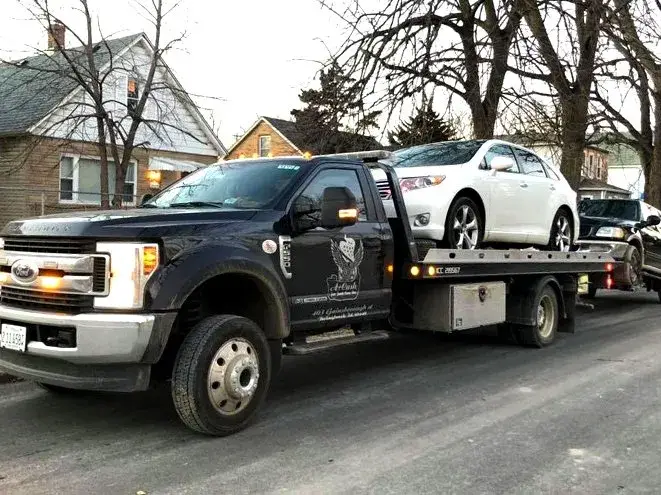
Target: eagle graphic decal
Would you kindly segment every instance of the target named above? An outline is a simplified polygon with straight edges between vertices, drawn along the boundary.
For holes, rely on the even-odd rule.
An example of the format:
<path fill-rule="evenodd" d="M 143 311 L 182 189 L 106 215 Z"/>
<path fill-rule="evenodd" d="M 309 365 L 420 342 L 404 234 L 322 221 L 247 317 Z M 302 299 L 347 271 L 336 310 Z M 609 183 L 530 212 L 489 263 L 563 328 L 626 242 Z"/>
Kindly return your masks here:
<path fill-rule="evenodd" d="M 329 299 L 337 301 L 355 300 L 358 296 L 360 288 L 360 273 L 359 268 L 364 256 L 364 251 L 362 241 L 345 236 L 343 240 L 337 241 L 331 239 L 331 252 L 333 260 L 337 267 L 338 273 L 330 276 L 327 280 Z"/>

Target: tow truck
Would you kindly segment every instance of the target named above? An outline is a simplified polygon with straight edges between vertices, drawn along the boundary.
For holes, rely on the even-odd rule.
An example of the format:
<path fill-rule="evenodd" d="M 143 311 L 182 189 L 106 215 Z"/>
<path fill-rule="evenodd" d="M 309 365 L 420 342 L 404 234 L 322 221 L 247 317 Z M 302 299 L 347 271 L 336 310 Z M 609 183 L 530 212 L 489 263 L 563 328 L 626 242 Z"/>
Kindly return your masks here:
<path fill-rule="evenodd" d="M 0 233 L 0 370 L 33 381 L 53 392 L 68 393 L 74 390 L 137 392 L 161 380 L 169 381 L 173 404 L 184 425 L 197 432 L 221 437 L 244 429 L 254 420 L 281 365 L 282 355 L 308 354 L 339 346 L 384 339 L 401 330 L 448 333 L 493 325 L 523 345 L 540 348 L 552 344 L 558 332 L 573 332 L 579 277 L 612 271 L 614 260 L 603 253 L 512 250 L 446 250 L 414 239 L 396 171 L 379 159 L 318 156 L 229 161 L 207 167 L 179 181 L 135 209 L 62 214 L 10 222 Z M 372 166 L 385 171 L 397 215 L 388 219 L 371 171 Z"/>

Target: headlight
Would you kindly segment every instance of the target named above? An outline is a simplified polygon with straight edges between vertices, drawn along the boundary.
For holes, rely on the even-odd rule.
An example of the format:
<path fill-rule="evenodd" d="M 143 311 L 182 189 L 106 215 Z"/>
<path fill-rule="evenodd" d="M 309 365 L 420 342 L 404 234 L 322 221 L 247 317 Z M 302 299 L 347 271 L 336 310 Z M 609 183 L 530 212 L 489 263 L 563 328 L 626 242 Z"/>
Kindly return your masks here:
<path fill-rule="evenodd" d="M 422 177 L 416 177 L 410 178 L 400 179 L 400 187 L 403 192 L 429 187 L 441 184 L 445 178 L 445 176 L 426 176 Z"/>
<path fill-rule="evenodd" d="M 602 227 L 597 230 L 596 237 L 604 237 L 614 239 L 623 239 L 627 236 L 625 230 L 619 227 Z"/>
<path fill-rule="evenodd" d="M 4 246 L 5 242 L 3 238 L 0 238 L 0 249 L 4 249 Z"/>
<path fill-rule="evenodd" d="M 104 297 L 96 297 L 94 304 L 95 308 L 116 309 L 140 309 L 143 305 L 144 291 L 147 281 L 159 265 L 159 257 L 158 244 L 146 244 L 114 242 L 99 242 L 97 246 L 97 252 L 110 254 L 110 283 L 109 294 Z"/>

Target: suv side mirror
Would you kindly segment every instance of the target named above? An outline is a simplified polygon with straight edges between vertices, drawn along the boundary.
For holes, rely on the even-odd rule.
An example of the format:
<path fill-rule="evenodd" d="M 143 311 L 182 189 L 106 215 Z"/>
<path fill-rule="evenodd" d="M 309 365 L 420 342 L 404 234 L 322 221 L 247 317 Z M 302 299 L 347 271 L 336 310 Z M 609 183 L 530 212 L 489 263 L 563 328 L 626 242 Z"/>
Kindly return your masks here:
<path fill-rule="evenodd" d="M 321 217 L 321 226 L 327 229 L 331 229 L 336 228 L 353 225 L 357 222 L 358 214 L 357 202 L 355 197 L 351 190 L 346 187 L 326 187 L 323 193 Z"/>
<path fill-rule="evenodd" d="M 659 225 L 661 222 L 661 217 L 660 217 L 656 215 L 649 215 L 646 220 L 640 223 L 640 228 L 644 228 L 646 227 Z"/>
<path fill-rule="evenodd" d="M 491 170 L 496 171 L 505 171 L 510 169 L 514 166 L 514 162 L 512 158 L 503 156 L 497 156 L 492 159 L 490 164 Z"/>

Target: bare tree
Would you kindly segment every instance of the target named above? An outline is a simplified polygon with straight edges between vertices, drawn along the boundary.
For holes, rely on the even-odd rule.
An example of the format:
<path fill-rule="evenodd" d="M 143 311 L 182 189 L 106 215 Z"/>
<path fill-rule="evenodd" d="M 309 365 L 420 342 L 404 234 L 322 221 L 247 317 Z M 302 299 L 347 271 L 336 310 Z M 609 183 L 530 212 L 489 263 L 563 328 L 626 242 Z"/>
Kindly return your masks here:
<path fill-rule="evenodd" d="M 88 138 L 97 144 L 100 160 L 100 187 L 102 207 L 110 207 L 109 180 L 109 165 L 114 167 L 114 193 L 111 206 L 120 207 L 122 203 L 125 180 L 135 150 L 150 145 L 153 139 L 173 143 L 172 133 L 183 134 L 189 138 L 200 141 L 178 121 L 174 108 L 176 100 L 192 103 L 190 98 L 168 75 L 162 56 L 184 37 L 163 41 L 162 30 L 164 21 L 179 4 L 178 0 L 146 0 L 137 2 L 138 13 L 151 24 L 153 33 L 150 49 L 137 55 L 123 49 L 121 58 L 112 40 L 102 35 L 100 41 L 95 41 L 94 28 L 95 20 L 87 0 L 77 0 L 77 11 L 84 19 L 84 29 L 77 31 L 53 11 L 48 0 L 19 0 L 34 19 L 42 23 L 54 44 L 56 54 L 48 54 L 41 63 L 26 64 L 21 61 L 2 61 L 25 73 L 24 79 L 28 85 L 31 78 L 49 74 L 51 80 L 71 86 L 71 95 L 52 111 L 53 118 L 43 124 L 39 134 L 44 136 L 61 135 L 65 133 L 68 138 Z M 79 46 L 67 49 L 63 44 L 61 33 L 71 34 Z M 94 136 L 85 136 L 91 128 Z"/>
<path fill-rule="evenodd" d="M 522 10 L 526 28 L 518 39 L 515 52 L 515 66 L 510 69 L 522 78 L 538 82 L 538 87 L 518 97 L 536 100 L 547 98 L 556 101 L 559 108 L 560 122 L 559 137 L 562 149 L 561 170 L 574 189 L 579 188 L 590 115 L 590 97 L 595 75 L 595 68 L 600 62 L 598 55 L 602 46 L 600 32 L 605 12 L 605 0 L 563 0 L 556 2 L 541 0 L 524 0 Z"/>
<path fill-rule="evenodd" d="M 657 21 L 661 12 L 661 4 L 644 0 L 635 3 L 621 0 L 614 0 L 613 7 L 609 10 L 604 30 L 615 52 L 609 64 L 603 66 L 597 75 L 597 83 L 593 92 L 593 98 L 602 110 L 604 128 L 608 132 L 600 138 L 605 141 L 627 145 L 637 151 L 640 157 L 645 181 L 645 193 L 647 201 L 661 208 L 661 150 L 657 144 L 661 138 L 661 61 L 656 54 L 655 48 L 658 44 L 658 33 L 661 27 Z M 636 100 L 638 104 L 639 121 L 635 123 L 630 116 L 630 107 Z"/>
<path fill-rule="evenodd" d="M 335 6 L 328 0 L 320 0 L 323 5 L 338 15 L 349 28 L 347 38 L 337 56 L 349 75 L 354 77 L 363 97 L 372 100 L 375 106 L 387 107 L 389 117 L 397 108 L 429 90 L 441 89 L 448 97 L 448 104 L 454 96 L 464 101 L 470 110 L 474 135 L 478 138 L 488 138 L 493 136 L 507 70 L 510 50 L 521 21 L 520 6 L 523 0 L 385 0 L 374 4 L 373 10 L 368 10 L 368 0 L 347 0 L 342 8 Z"/>

